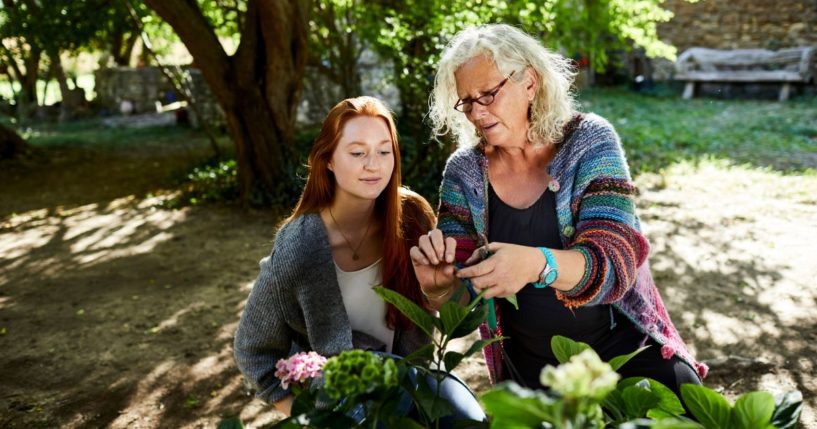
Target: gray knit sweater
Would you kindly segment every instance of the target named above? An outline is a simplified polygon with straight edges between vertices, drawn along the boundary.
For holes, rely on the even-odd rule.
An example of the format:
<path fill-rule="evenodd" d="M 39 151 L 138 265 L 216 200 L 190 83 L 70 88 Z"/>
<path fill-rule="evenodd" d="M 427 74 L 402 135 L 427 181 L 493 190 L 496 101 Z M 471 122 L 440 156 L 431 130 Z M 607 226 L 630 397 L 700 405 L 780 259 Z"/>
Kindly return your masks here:
<path fill-rule="evenodd" d="M 271 255 L 260 261 L 260 273 L 249 296 L 237 330 L 234 345 L 235 360 L 240 370 L 257 391 L 257 397 L 269 403 L 278 401 L 289 394 L 274 375 L 276 362 L 299 351 L 313 350 L 324 356 L 332 356 L 354 348 L 378 350 L 385 349 L 384 345 L 372 337 L 362 333 L 352 331 L 339 288 L 326 229 L 318 214 L 306 214 L 291 221 L 278 231 Z M 395 332 L 392 353 L 405 357 L 431 340 L 418 329 Z"/>

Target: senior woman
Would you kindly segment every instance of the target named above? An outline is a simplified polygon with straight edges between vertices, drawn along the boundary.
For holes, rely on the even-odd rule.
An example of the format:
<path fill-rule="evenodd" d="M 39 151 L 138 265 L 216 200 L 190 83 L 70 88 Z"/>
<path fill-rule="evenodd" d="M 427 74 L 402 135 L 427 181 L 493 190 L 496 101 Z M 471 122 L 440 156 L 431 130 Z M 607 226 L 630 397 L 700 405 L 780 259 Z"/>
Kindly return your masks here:
<path fill-rule="evenodd" d="M 677 392 L 683 383 L 700 383 L 708 368 L 693 358 L 671 321 L 653 281 L 647 259 L 649 245 L 640 228 L 634 205 L 636 193 L 618 136 L 610 123 L 597 115 L 577 113 L 570 90 L 573 74 L 568 60 L 548 50 L 530 36 L 508 25 L 488 25 L 464 30 L 451 41 L 441 56 L 431 101 L 430 119 L 438 136 L 450 132 L 458 139 L 459 149 L 449 157 L 442 179 L 438 224 L 411 249 L 412 263 L 425 296 L 436 308 L 450 298 L 457 287 L 470 287 L 471 293 L 485 291 L 485 298 L 506 298 L 516 295 L 518 309 L 507 299 L 495 299 L 488 325 L 480 328 L 483 336 L 502 335 L 508 338 L 484 350 L 492 382 L 509 379 L 531 388 L 542 388 L 538 377 L 543 366 L 558 364 L 549 343 L 553 335 L 561 335 L 590 344 L 605 361 L 647 345 L 651 346 L 618 370 L 624 376 L 649 376 Z"/>

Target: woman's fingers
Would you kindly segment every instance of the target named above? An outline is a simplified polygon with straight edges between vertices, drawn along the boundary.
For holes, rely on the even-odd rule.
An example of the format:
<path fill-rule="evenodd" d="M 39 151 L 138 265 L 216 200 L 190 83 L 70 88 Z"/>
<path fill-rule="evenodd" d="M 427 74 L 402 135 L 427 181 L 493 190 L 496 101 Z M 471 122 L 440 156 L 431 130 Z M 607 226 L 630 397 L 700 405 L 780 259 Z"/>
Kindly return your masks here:
<path fill-rule="evenodd" d="M 456 275 L 460 278 L 471 278 L 472 280 L 477 277 L 484 276 L 494 271 L 495 267 L 495 261 L 488 259 L 483 260 L 483 261 L 459 270 Z M 474 258 L 473 254 L 469 259 L 479 260 L 479 258 Z M 479 252 L 478 248 L 475 254 Z"/>
<path fill-rule="evenodd" d="M 439 263 L 439 259 L 431 241 L 430 234 L 425 234 L 420 236 L 418 240 L 418 245 L 419 249 L 427 259 L 431 263 L 435 265 Z"/>
<path fill-rule="evenodd" d="M 441 262 L 450 263 L 454 262 L 456 247 L 457 245 L 456 240 L 450 237 L 444 237 L 443 233 L 439 229 L 435 229 L 419 237 L 418 242 L 419 249 L 430 262 L 435 265 Z"/>
<path fill-rule="evenodd" d="M 465 266 L 470 266 L 475 263 L 479 261 L 481 261 L 481 248 L 477 248 L 466 260 L 464 263 Z"/>
<path fill-rule="evenodd" d="M 412 246 L 409 253 L 412 261 L 415 265 L 430 265 L 430 261 L 428 259 L 420 249 L 418 246 Z"/>
<path fill-rule="evenodd" d="M 522 246 L 510 245 L 506 243 L 489 243 L 489 244 L 476 249 L 466 262 L 467 267 L 457 271 L 456 277 L 469 279 L 476 290 L 485 291 L 485 298 L 506 297 L 516 293 L 527 284 L 526 274 L 526 268 L 529 264 L 524 256 L 526 249 Z"/>
<path fill-rule="evenodd" d="M 447 237 L 445 240 L 445 252 L 444 259 L 445 257 L 445 262 L 450 264 L 454 262 L 457 243 L 455 239 L 451 237 Z"/>
<path fill-rule="evenodd" d="M 446 246 L 445 239 L 442 233 L 439 229 L 433 229 L 427 234 L 431 242 L 434 251 L 436 256 L 439 260 L 443 260 L 445 255 L 445 248 Z"/>

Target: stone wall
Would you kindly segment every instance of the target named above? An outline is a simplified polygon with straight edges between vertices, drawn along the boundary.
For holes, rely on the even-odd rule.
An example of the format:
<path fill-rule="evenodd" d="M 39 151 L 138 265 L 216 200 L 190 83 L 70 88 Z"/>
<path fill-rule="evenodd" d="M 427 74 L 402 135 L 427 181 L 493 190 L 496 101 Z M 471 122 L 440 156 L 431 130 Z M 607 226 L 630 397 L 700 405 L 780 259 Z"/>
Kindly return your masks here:
<path fill-rule="evenodd" d="M 810 45 L 817 45 L 817 0 L 700 0 L 694 4 L 683 0 L 666 0 L 662 6 L 676 15 L 670 22 L 659 24 L 658 29 L 659 39 L 678 48 L 678 54 L 691 47 L 702 47 L 718 49 L 748 49 L 752 48 L 773 49 Z M 663 59 L 646 59 L 641 52 L 637 51 L 624 57 L 626 64 L 643 63 L 647 71 L 646 76 L 657 81 L 671 80 L 674 73 L 674 62 Z M 636 76 L 631 65 L 629 72 L 631 77 Z"/>
<path fill-rule="evenodd" d="M 322 75 L 315 69 L 308 67 L 305 73 L 303 89 L 297 115 L 297 122 L 303 124 L 320 124 L 325 118 L 330 109 L 343 99 L 341 88 Z M 381 59 L 371 50 L 366 49 L 362 53 L 357 65 L 360 75 L 362 93 L 357 95 L 367 95 L 379 98 L 389 108 L 394 112 L 395 116 L 399 115 L 401 109 L 399 91 L 389 80 L 393 72 L 393 68 L 391 64 Z"/>
<path fill-rule="evenodd" d="M 676 14 L 670 22 L 659 25 L 658 30 L 660 39 L 677 47 L 680 52 L 690 47 L 696 46 L 720 49 L 735 49 L 752 48 L 775 49 L 808 45 L 817 45 L 817 0 L 701 0 L 696 3 L 691 3 L 681 0 L 667 0 L 662 6 Z"/>
<path fill-rule="evenodd" d="M 177 94 L 173 86 L 158 67 L 139 67 L 138 68 L 120 67 L 102 69 L 95 72 L 96 104 L 112 113 L 122 113 L 123 103 L 130 105 L 131 113 L 143 113 L 156 112 L 156 102 L 166 105 L 178 101 L 182 101 L 182 97 Z M 199 69 L 185 68 L 181 71 L 185 74 L 192 93 L 196 99 L 196 106 L 200 110 L 202 118 L 195 117 L 191 108 L 187 108 L 192 126 L 197 127 L 201 120 L 206 120 L 213 128 L 223 127 L 225 123 L 224 113 L 214 98 Z"/>

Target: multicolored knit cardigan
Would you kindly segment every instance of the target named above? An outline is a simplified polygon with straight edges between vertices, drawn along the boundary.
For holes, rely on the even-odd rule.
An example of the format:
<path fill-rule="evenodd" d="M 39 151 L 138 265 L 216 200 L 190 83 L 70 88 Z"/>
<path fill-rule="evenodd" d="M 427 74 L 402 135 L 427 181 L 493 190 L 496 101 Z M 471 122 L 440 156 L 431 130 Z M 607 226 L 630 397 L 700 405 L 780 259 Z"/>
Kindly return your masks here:
<path fill-rule="evenodd" d="M 708 370 L 705 364 L 695 361 L 672 323 L 653 280 L 647 260 L 649 244 L 641 232 L 634 201 L 637 190 L 632 182 L 619 137 L 610 123 L 595 114 L 577 114 L 566 127 L 564 140 L 558 144 L 558 151 L 549 166 L 549 174 L 555 180 L 556 206 L 560 235 L 564 248 L 579 251 L 585 256 L 586 268 L 582 280 L 571 290 L 555 294 L 569 308 L 592 305 L 610 304 L 661 345 L 661 354 L 666 360 L 676 355 L 688 363 L 704 378 Z M 483 243 L 488 234 L 487 171 L 488 161 L 481 146 L 470 148 L 461 148 L 451 155 L 447 162 L 441 187 L 438 226 L 446 236 L 454 237 L 457 241 L 456 261 L 461 264 Z M 500 344 L 496 343 L 483 349 L 492 383 L 503 380 Z M 493 305 L 498 329 L 484 325 L 479 328 L 484 339 L 501 333 L 501 315 Z"/>

